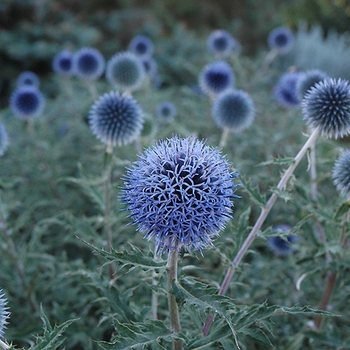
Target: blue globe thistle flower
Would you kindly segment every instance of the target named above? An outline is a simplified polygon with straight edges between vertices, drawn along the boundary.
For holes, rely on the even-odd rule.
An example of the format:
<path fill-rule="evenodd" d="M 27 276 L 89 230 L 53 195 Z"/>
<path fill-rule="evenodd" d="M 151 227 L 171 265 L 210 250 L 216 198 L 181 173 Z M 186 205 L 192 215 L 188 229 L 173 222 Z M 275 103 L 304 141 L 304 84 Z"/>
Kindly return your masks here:
<path fill-rule="evenodd" d="M 123 90 L 127 90 L 132 91 L 138 88 L 141 84 L 145 76 L 145 71 L 141 62 L 139 58 L 134 54 L 130 52 L 121 52 L 116 54 L 108 61 L 106 71 L 106 78 L 115 88 Z"/>
<path fill-rule="evenodd" d="M 152 41 L 148 36 L 144 35 L 136 35 L 130 42 L 128 47 L 129 51 L 133 53 L 138 56 L 150 56 L 153 54 L 154 50 L 154 46 Z"/>
<path fill-rule="evenodd" d="M 240 46 L 239 44 L 228 31 L 219 29 L 220 30 L 215 30 L 211 32 L 207 39 L 207 45 L 208 51 L 215 55 L 222 57 L 226 57 L 230 55 L 234 51 L 239 51 Z"/>
<path fill-rule="evenodd" d="M 328 79 L 318 83 L 307 92 L 303 100 L 302 105 L 303 118 L 312 129 L 319 128 L 322 134 L 329 138 L 336 138 L 345 136 L 350 133 L 350 85 L 348 81 L 341 79 Z"/>
<path fill-rule="evenodd" d="M 297 89 L 298 84 L 299 80 L 303 77 L 304 73 L 296 71 L 291 72 L 287 72 L 282 75 L 273 90 L 273 95 L 277 103 L 278 103 L 284 107 L 289 108 L 295 108 L 300 106 L 301 100 L 298 94 Z"/>
<path fill-rule="evenodd" d="M 0 125 L 0 156 L 3 156 L 6 151 L 8 147 L 9 141 L 8 135 L 5 127 L 1 122 Z"/>
<path fill-rule="evenodd" d="M 54 72 L 59 75 L 68 77 L 73 75 L 73 54 L 71 51 L 67 50 L 62 50 L 55 55 L 52 62 L 52 67 Z"/>
<path fill-rule="evenodd" d="M 350 150 L 348 149 L 341 154 L 335 162 L 334 165 L 332 172 L 332 176 L 334 185 L 335 185 L 337 190 L 342 194 L 347 197 L 350 198 Z"/>
<path fill-rule="evenodd" d="M 33 118 L 41 114 L 43 110 L 45 103 L 44 97 L 40 91 L 35 87 L 28 85 L 24 85 L 14 91 L 10 98 L 9 104 L 12 111 L 19 118 L 24 120 L 28 120 Z"/>
<path fill-rule="evenodd" d="M 17 87 L 20 87 L 24 85 L 31 86 L 38 88 L 39 88 L 40 84 L 40 80 L 37 74 L 31 71 L 23 71 L 18 77 L 16 83 Z"/>
<path fill-rule="evenodd" d="M 89 114 L 88 121 L 93 134 L 102 142 L 110 147 L 124 145 L 128 144 L 135 140 L 140 134 L 143 124 L 143 113 L 137 101 L 133 98 L 125 94 L 121 94 L 117 92 L 109 92 L 111 93 L 106 93 L 97 100 L 92 107 Z"/>
<path fill-rule="evenodd" d="M 277 51 L 277 52 L 281 54 L 285 54 L 291 51 L 294 45 L 295 39 L 294 40 L 294 35 L 290 29 L 286 27 L 277 27 L 270 32 L 267 39 L 269 48 Z"/>
<path fill-rule="evenodd" d="M 309 90 L 318 83 L 326 79 L 330 78 L 326 73 L 322 71 L 317 69 L 312 69 L 314 70 L 309 70 L 305 72 L 305 73 L 299 80 L 296 87 L 298 96 L 302 100 L 307 91 Z"/>
<path fill-rule="evenodd" d="M 223 61 L 215 61 L 205 66 L 201 72 L 199 76 L 199 84 L 202 90 L 206 93 L 210 95 L 216 95 L 220 93 L 233 86 L 235 81 L 235 77 L 231 67 L 227 62 Z"/>
<path fill-rule="evenodd" d="M 153 57 L 149 56 L 142 56 L 144 57 L 140 57 L 140 59 L 146 75 L 150 77 L 151 79 L 155 78 L 158 72 L 158 67 L 157 63 Z"/>
<path fill-rule="evenodd" d="M 73 70 L 75 75 L 79 78 L 89 80 L 97 80 L 103 74 L 105 66 L 105 61 L 103 56 L 98 50 L 94 48 L 87 47 L 79 50 L 74 53 L 73 58 Z"/>
<path fill-rule="evenodd" d="M 3 338 L 5 329 L 6 329 L 8 323 L 8 319 L 10 314 L 8 310 L 7 301 L 7 299 L 4 294 L 1 288 L 0 291 L 0 338 Z"/>
<path fill-rule="evenodd" d="M 232 130 L 236 131 L 240 131 L 250 126 L 254 120 L 255 114 L 255 108 L 254 103 L 249 94 L 241 90 L 229 89 L 218 95 L 213 104 L 212 109 L 212 115 L 215 122 L 220 128 Z"/>
<path fill-rule="evenodd" d="M 212 241 L 225 226 L 232 216 L 233 208 L 233 202 L 235 186 L 232 181 L 238 174 L 230 172 L 230 165 L 219 151 L 194 138 L 180 138 L 175 136 L 169 139 L 164 140 L 146 150 L 127 172 L 122 198 L 131 212 L 130 216 L 138 226 L 138 230 L 145 233 L 145 238 L 149 240 L 155 239 L 156 253 L 183 248 L 187 251 L 201 250 L 213 245 Z"/>
<path fill-rule="evenodd" d="M 175 106 L 172 102 L 168 101 L 164 101 L 164 102 L 159 103 L 156 109 L 156 115 L 162 120 L 169 121 L 173 119 L 176 115 L 177 111 Z"/>
<path fill-rule="evenodd" d="M 267 239 L 269 249 L 276 255 L 282 257 L 287 256 L 294 252 L 295 248 L 293 244 L 297 242 L 298 240 L 298 236 L 294 235 L 288 235 L 284 238 L 283 238 L 279 236 L 272 236 Z M 282 233 L 286 233 L 291 230 L 291 226 L 284 224 L 280 224 L 282 225 L 276 225 L 273 229 L 273 231 L 277 231 L 280 230 L 284 232 Z"/>

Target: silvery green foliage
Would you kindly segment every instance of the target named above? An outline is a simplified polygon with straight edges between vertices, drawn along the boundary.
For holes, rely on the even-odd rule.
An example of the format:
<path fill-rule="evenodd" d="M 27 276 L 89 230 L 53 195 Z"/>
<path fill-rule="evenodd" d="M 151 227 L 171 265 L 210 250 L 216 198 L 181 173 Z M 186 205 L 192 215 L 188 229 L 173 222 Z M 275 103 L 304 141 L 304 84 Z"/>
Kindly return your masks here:
<path fill-rule="evenodd" d="M 340 192 L 345 196 L 350 199 L 350 150 L 345 150 L 337 159 L 334 164 L 334 166 L 332 172 L 332 176 L 334 184 L 339 192 Z"/>
<path fill-rule="evenodd" d="M 295 44 L 293 49 L 289 55 L 288 53 L 289 62 L 302 70 L 318 69 L 324 71 L 330 76 L 336 78 L 341 78 L 350 79 L 350 62 L 347 57 L 350 57 L 349 36 L 345 33 L 340 34 L 333 30 L 329 30 L 325 37 L 323 28 L 317 24 L 308 29 L 306 23 L 301 23 L 295 35 Z"/>
<path fill-rule="evenodd" d="M 7 305 L 7 299 L 4 294 L 1 288 L 0 290 L 0 338 L 3 338 L 5 329 L 7 328 L 8 320 L 10 314 L 8 310 L 9 310 L 8 306 Z"/>
<path fill-rule="evenodd" d="M 215 122 L 220 128 L 225 128 L 229 129 L 233 131 L 240 131 L 245 129 L 251 125 L 254 119 L 255 115 L 255 108 L 254 103 L 252 99 L 249 94 L 241 90 L 229 89 L 218 95 L 213 104 L 212 109 L 212 115 Z"/>
<path fill-rule="evenodd" d="M 303 118 L 312 129 L 319 128 L 321 133 L 329 138 L 336 138 L 345 136 L 350 133 L 350 85 L 348 81 L 340 79 L 328 79 L 318 83 L 308 91 L 303 100 L 302 105 Z"/>
<path fill-rule="evenodd" d="M 117 92 L 111 92 L 105 94 L 98 99 L 91 108 L 89 115 L 89 125 L 94 135 L 102 142 L 108 145 L 114 146 L 118 145 L 119 146 L 128 144 L 136 139 L 140 134 L 143 124 L 143 114 L 139 103 L 132 97 L 125 94 L 121 94 Z"/>
<path fill-rule="evenodd" d="M 7 149 L 8 148 L 9 140 L 6 128 L 5 127 L 1 122 L 0 125 L 0 157 L 3 156 Z"/>
<path fill-rule="evenodd" d="M 130 215 L 140 231 L 144 233 L 147 240 L 155 239 L 156 252 L 183 248 L 187 251 L 201 250 L 213 245 L 212 241 L 225 226 L 232 216 L 234 192 L 235 186 L 232 181 L 238 174 L 230 172 L 230 165 L 220 153 L 215 149 L 194 138 L 185 138 L 174 137 L 159 142 L 154 146 L 146 150 L 140 158 L 128 171 L 124 180 L 123 199 L 131 213 Z"/>
<path fill-rule="evenodd" d="M 145 70 L 140 59 L 133 53 L 129 52 L 120 52 L 111 57 L 107 63 L 106 72 L 106 78 L 116 89 L 132 91 L 137 89 L 142 83 L 145 76 Z"/>

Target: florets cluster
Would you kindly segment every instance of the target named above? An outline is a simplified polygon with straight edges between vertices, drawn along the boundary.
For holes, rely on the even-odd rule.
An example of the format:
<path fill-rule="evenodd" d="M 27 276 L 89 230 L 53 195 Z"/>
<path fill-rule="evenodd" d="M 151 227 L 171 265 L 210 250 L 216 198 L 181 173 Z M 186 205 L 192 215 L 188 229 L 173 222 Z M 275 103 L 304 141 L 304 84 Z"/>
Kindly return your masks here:
<path fill-rule="evenodd" d="M 87 47 L 81 49 L 76 52 L 73 57 L 73 70 L 77 77 L 88 80 L 97 80 L 103 73 L 105 66 L 105 61 L 103 56 L 98 50 L 94 48 Z"/>
<path fill-rule="evenodd" d="M 40 80 L 37 74 L 31 71 L 23 71 L 18 77 L 16 83 L 17 83 L 17 87 L 20 87 L 24 85 L 28 86 L 32 86 L 38 88 L 39 88 L 40 84 Z"/>
<path fill-rule="evenodd" d="M 350 150 L 346 150 L 339 156 L 334 165 L 332 173 L 332 176 L 334 184 L 339 192 L 350 199 Z"/>
<path fill-rule="evenodd" d="M 212 115 L 215 122 L 220 128 L 224 128 L 236 131 L 240 131 L 250 126 L 254 120 L 255 114 L 255 109 L 253 101 L 249 95 L 245 92 L 241 90 L 230 89 L 218 95 L 212 106 Z"/>
<path fill-rule="evenodd" d="M 52 67 L 54 72 L 58 74 L 64 76 L 68 76 L 66 77 L 73 75 L 73 54 L 71 51 L 67 50 L 62 50 L 54 56 L 52 63 Z"/>
<path fill-rule="evenodd" d="M 232 181 L 238 174 L 230 172 L 230 165 L 218 151 L 193 138 L 184 138 L 173 137 L 170 139 L 162 141 L 146 151 L 140 158 L 128 171 L 124 181 L 123 198 L 131 212 L 130 216 L 138 226 L 139 231 L 146 233 L 145 238 L 155 240 L 156 252 L 183 248 L 187 251 L 201 250 L 212 244 L 212 240 L 231 218 L 233 209 L 234 190 L 236 186 Z"/>
<path fill-rule="evenodd" d="M 306 93 L 314 86 L 318 83 L 326 79 L 330 78 L 326 73 L 322 71 L 317 69 L 313 69 L 313 70 L 306 71 L 303 75 L 299 80 L 297 84 L 297 93 L 300 99 L 302 100 Z"/>
<path fill-rule="evenodd" d="M 133 98 L 124 94 L 120 94 L 117 92 L 111 92 L 103 95 L 95 102 L 90 111 L 89 116 L 89 125 L 94 135 L 102 142 L 109 146 L 124 145 L 128 144 L 135 140 L 139 135 L 142 129 L 143 123 L 143 113 L 137 101 Z"/>
<path fill-rule="evenodd" d="M 223 61 L 215 61 L 205 66 L 201 72 L 199 78 L 199 84 L 202 90 L 206 93 L 210 95 L 215 95 L 220 93 L 233 86 L 235 79 L 235 77 L 231 67 L 227 62 Z"/>
<path fill-rule="evenodd" d="M 268 238 L 268 246 L 271 251 L 276 255 L 282 257 L 288 256 L 289 255 L 295 251 L 295 244 L 298 240 L 298 236 L 290 234 L 282 238 L 281 236 L 272 236 Z M 273 227 L 273 231 L 277 231 L 279 230 L 283 232 L 284 234 L 288 233 L 291 229 L 292 228 L 288 225 L 284 224 L 280 224 Z"/>
<path fill-rule="evenodd" d="M 348 81 L 341 79 L 327 79 L 317 84 L 308 91 L 303 100 L 302 106 L 303 118 L 312 129 L 319 128 L 322 134 L 329 138 L 335 138 L 342 137 L 350 133 L 350 85 Z"/>
<path fill-rule="evenodd" d="M 166 101 L 159 103 L 156 109 L 156 115 L 162 120 L 170 121 L 171 120 L 174 118 L 177 112 L 175 105 L 171 102 L 169 101 Z"/>
<path fill-rule="evenodd" d="M 268 44 L 271 50 L 272 49 L 273 49 L 277 51 L 281 54 L 285 54 L 289 52 L 290 52 L 294 45 L 294 36 L 292 32 L 289 28 L 283 27 L 277 27 L 270 32 L 268 38 Z"/>
<path fill-rule="evenodd" d="M 130 42 L 129 46 L 129 50 L 138 56 L 150 56 L 152 55 L 154 50 L 154 46 L 152 41 L 148 36 L 144 35 L 136 35 Z"/>
<path fill-rule="evenodd" d="M 208 37 L 207 42 L 207 47 L 209 51 L 213 54 L 221 57 L 225 57 L 230 55 L 234 50 L 238 48 L 239 45 L 233 37 L 228 31 L 220 29 L 219 29 L 212 32 L 211 33 Z"/>

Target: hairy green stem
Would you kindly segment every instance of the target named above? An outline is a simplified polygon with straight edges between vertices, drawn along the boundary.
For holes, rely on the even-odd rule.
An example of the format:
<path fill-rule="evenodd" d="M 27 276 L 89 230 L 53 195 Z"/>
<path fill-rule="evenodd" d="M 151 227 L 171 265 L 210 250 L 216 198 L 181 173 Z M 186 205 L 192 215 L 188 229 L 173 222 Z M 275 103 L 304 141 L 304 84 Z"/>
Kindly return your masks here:
<path fill-rule="evenodd" d="M 177 281 L 178 250 L 176 246 L 175 249 L 170 249 L 169 252 L 167 264 L 167 281 L 168 303 L 170 320 L 171 332 L 174 333 L 179 333 L 181 329 L 180 322 L 179 312 L 178 307 L 175 296 L 171 293 L 172 283 Z M 173 345 L 173 350 L 179 350 L 183 349 L 181 340 L 174 340 Z"/>
<path fill-rule="evenodd" d="M 0 349 L 6 350 L 11 348 L 10 347 L 10 346 L 5 343 L 0 339 Z"/>
<path fill-rule="evenodd" d="M 262 209 L 259 217 L 237 254 L 227 272 L 218 292 L 219 295 L 224 295 L 226 292 L 236 269 L 240 263 L 251 245 L 256 238 L 265 220 L 279 196 L 274 192 L 266 204 Z M 319 130 L 316 128 L 311 134 L 306 142 L 294 159 L 292 163 L 285 172 L 277 186 L 277 190 L 280 191 L 284 190 L 288 181 L 292 175 L 309 148 L 314 144 L 319 135 Z M 209 314 L 202 329 L 204 336 L 207 336 L 214 320 L 213 314 Z"/>

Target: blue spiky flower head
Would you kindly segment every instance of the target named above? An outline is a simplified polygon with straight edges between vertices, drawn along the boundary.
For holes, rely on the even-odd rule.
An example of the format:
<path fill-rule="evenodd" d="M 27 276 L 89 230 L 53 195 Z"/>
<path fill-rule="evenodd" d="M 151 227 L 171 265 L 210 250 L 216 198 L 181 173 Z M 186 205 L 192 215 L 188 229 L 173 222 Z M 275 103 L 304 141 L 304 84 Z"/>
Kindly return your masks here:
<path fill-rule="evenodd" d="M 135 140 L 140 134 L 143 124 L 143 114 L 141 108 L 136 100 L 130 96 L 116 92 L 111 92 L 103 94 L 93 105 L 90 111 L 88 121 L 93 134 L 102 142 L 106 144 L 110 148 L 117 145 L 119 146 L 128 144 Z"/>
<path fill-rule="evenodd" d="M 175 106 L 172 102 L 168 101 L 165 101 L 158 104 L 156 110 L 156 115 L 162 120 L 169 121 L 173 119 L 176 115 L 177 111 Z"/>
<path fill-rule="evenodd" d="M 103 56 L 97 49 L 89 47 L 78 49 L 73 56 L 73 69 L 74 73 L 77 77 L 81 79 L 92 80 L 97 80 L 103 74 L 105 66 L 105 61 Z"/>
<path fill-rule="evenodd" d="M 156 77 L 158 70 L 158 65 L 156 61 L 153 57 L 149 56 L 141 56 L 140 59 L 144 69 L 146 75 L 152 79 Z"/>
<path fill-rule="evenodd" d="M 5 329 L 6 329 L 8 323 L 9 313 L 7 303 L 7 299 L 4 294 L 1 288 L 0 291 L 0 338 L 3 338 Z"/>
<path fill-rule="evenodd" d="M 249 94 L 241 90 L 233 89 L 229 89 L 218 95 L 213 104 L 212 109 L 212 115 L 215 122 L 220 128 L 227 129 L 234 131 L 240 131 L 250 126 L 254 120 L 255 114 L 255 108 L 254 103 Z"/>
<path fill-rule="evenodd" d="M 290 29 L 286 27 L 281 26 L 274 29 L 269 33 L 267 41 L 268 41 L 269 48 L 275 50 L 279 53 L 281 54 L 285 54 L 291 51 L 294 45 L 295 39 L 294 40 L 294 35 Z"/>
<path fill-rule="evenodd" d="M 207 39 L 207 45 L 208 51 L 215 55 L 222 57 L 226 57 L 230 55 L 234 51 L 239 51 L 239 44 L 228 31 L 220 29 L 211 32 Z"/>
<path fill-rule="evenodd" d="M 132 91 L 138 88 L 141 84 L 145 76 L 145 71 L 143 66 L 139 58 L 134 54 L 130 52 L 121 52 L 116 54 L 108 61 L 106 69 L 106 77 L 109 82 L 117 89 Z"/>
<path fill-rule="evenodd" d="M 9 141 L 8 135 L 5 127 L 1 122 L 0 125 L 0 156 L 3 156 L 6 151 L 8 147 Z"/>
<path fill-rule="evenodd" d="M 73 54 L 71 51 L 67 50 L 62 50 L 55 55 L 52 62 L 52 68 L 55 73 L 62 76 L 68 77 L 73 75 Z"/>
<path fill-rule="evenodd" d="M 140 231 L 145 233 L 145 238 L 149 240 L 155 239 L 156 252 L 163 252 L 172 249 L 191 251 L 200 250 L 212 245 L 212 241 L 225 226 L 232 216 L 235 187 L 233 180 L 238 174 L 230 172 L 230 165 L 219 151 L 194 138 L 180 138 L 175 136 L 169 139 L 161 141 L 145 151 L 128 171 L 124 179 L 125 186 L 122 197 L 131 213 L 130 215 Z"/>
<path fill-rule="evenodd" d="M 297 87 L 299 80 L 303 77 L 304 73 L 297 71 L 288 71 L 281 76 L 273 90 L 273 95 L 277 103 L 284 107 L 289 108 L 295 108 L 299 107 L 301 103 L 301 99 L 300 99 L 297 91 Z"/>
<path fill-rule="evenodd" d="M 312 69 L 305 72 L 298 81 L 296 89 L 297 89 L 297 93 L 300 99 L 302 100 L 306 93 L 314 86 L 318 83 L 326 79 L 330 78 L 326 73 L 320 70 L 316 69 Z"/>
<path fill-rule="evenodd" d="M 303 100 L 302 105 L 303 118 L 312 129 L 319 128 L 322 134 L 329 138 L 336 138 L 345 136 L 350 133 L 350 85 L 348 81 L 341 79 L 328 79 L 318 83 L 307 92 Z"/>
<path fill-rule="evenodd" d="M 205 66 L 201 72 L 199 76 L 199 84 L 202 90 L 209 95 L 216 95 L 232 87 L 235 81 L 235 77 L 231 67 L 226 61 L 218 60 L 220 61 L 215 61 Z"/>
<path fill-rule="evenodd" d="M 290 235 L 286 234 L 291 230 L 291 226 L 290 226 L 286 224 L 281 224 L 273 227 L 273 231 L 282 231 L 283 234 L 287 236 L 283 237 L 279 236 L 278 235 L 269 237 L 267 241 L 269 249 L 276 255 L 282 257 L 288 256 L 289 255 L 295 251 L 295 245 L 294 245 L 298 240 L 298 236 L 289 234 Z"/>
<path fill-rule="evenodd" d="M 152 41 L 148 36 L 144 35 L 137 35 L 130 41 L 128 49 L 136 55 L 139 56 L 150 56 L 153 54 L 154 50 L 154 46 Z"/>
<path fill-rule="evenodd" d="M 332 174 L 333 182 L 339 192 L 345 196 L 350 200 L 350 150 L 348 149 L 343 152 L 338 158 L 335 162 L 333 167 Z"/>
<path fill-rule="evenodd" d="M 33 118 L 41 114 L 43 110 L 45 104 L 45 100 L 41 92 L 35 87 L 27 85 L 23 85 L 23 86 L 16 89 L 12 94 L 9 101 L 10 107 L 13 113 L 18 117 L 24 120 L 28 120 Z"/>
<path fill-rule="evenodd" d="M 20 87 L 24 85 L 31 86 L 38 88 L 39 88 L 40 84 L 40 80 L 37 74 L 31 71 L 23 71 L 18 77 L 16 83 L 17 87 Z"/>

